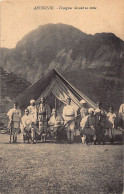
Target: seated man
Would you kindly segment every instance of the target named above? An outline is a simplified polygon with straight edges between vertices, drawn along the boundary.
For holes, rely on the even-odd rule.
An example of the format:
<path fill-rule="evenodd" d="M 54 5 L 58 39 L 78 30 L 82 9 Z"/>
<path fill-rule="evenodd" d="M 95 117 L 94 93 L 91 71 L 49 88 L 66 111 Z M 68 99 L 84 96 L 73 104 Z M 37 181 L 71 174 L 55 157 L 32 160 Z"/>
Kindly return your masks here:
<path fill-rule="evenodd" d="M 95 121 L 94 114 L 94 110 L 93 108 L 89 108 L 88 111 L 89 115 L 87 115 L 83 118 L 82 119 L 80 125 L 82 129 L 81 130 L 82 134 L 82 138 L 80 139 L 84 140 L 81 142 L 86 143 L 88 144 L 91 136 L 93 138 L 93 142 L 95 142 L 96 138 L 95 131 Z"/>
<path fill-rule="evenodd" d="M 39 135 L 40 133 L 38 128 L 37 128 L 33 118 L 32 115 L 29 114 L 29 110 L 27 108 L 25 111 L 25 115 L 22 117 L 21 122 L 22 123 L 21 126 L 22 131 L 24 140 L 25 141 L 26 136 L 27 138 L 29 143 L 29 139 L 31 139 L 33 143 L 35 140 L 37 141 L 36 135 L 38 134 Z"/>
<path fill-rule="evenodd" d="M 29 142 L 29 138 L 31 135 L 31 131 L 32 117 L 29 113 L 29 111 L 27 108 L 25 111 L 25 115 L 22 117 L 21 122 L 21 128 L 24 140 L 25 142 L 25 138 L 27 135 L 28 139 L 28 143 Z"/>
<path fill-rule="evenodd" d="M 52 108 L 52 113 L 49 121 L 48 122 L 49 127 L 50 125 L 50 130 L 52 138 L 52 141 L 54 141 L 56 136 L 57 130 L 57 128 L 63 124 L 63 122 L 64 122 L 62 117 L 58 115 L 57 114 L 55 107 L 53 110 Z"/>

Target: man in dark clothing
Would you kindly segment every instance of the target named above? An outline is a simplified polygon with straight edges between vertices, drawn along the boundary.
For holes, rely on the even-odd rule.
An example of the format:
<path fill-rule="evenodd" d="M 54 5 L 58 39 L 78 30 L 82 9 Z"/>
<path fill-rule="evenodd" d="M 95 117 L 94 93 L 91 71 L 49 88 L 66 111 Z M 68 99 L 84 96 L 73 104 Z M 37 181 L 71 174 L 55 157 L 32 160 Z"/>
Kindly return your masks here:
<path fill-rule="evenodd" d="M 96 142 L 94 143 L 98 142 L 98 144 L 101 144 L 102 141 L 104 145 L 105 141 L 104 143 L 104 137 L 106 130 L 106 116 L 105 112 L 102 108 L 102 107 L 101 103 L 97 102 L 97 106 L 99 107 L 95 110 L 95 122 L 96 136 Z"/>
<path fill-rule="evenodd" d="M 47 129 L 47 122 L 50 117 L 50 112 L 51 114 L 50 108 L 45 102 L 45 98 L 43 97 L 41 97 L 41 100 L 39 105 L 37 109 L 38 109 L 38 117 L 39 125 L 39 129 L 41 132 L 41 141 L 45 141 L 44 142 L 46 141 Z"/>

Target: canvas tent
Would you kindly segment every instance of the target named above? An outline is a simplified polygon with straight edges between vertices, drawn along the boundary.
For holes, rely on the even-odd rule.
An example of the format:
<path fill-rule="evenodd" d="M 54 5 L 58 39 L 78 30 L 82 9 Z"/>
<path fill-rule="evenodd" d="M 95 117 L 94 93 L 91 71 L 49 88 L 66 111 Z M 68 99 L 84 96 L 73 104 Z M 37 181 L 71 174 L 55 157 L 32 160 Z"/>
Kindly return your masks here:
<path fill-rule="evenodd" d="M 57 102 L 64 105 L 66 104 L 67 97 L 70 97 L 72 101 L 72 104 L 76 110 L 77 109 L 80 107 L 80 100 L 83 99 L 87 102 L 88 107 L 90 107 L 97 108 L 96 104 L 85 95 L 69 83 L 57 70 L 53 69 L 43 77 L 29 87 L 15 99 L 13 100 L 19 103 L 19 107 L 23 110 L 28 106 L 31 99 L 35 99 L 37 104 L 40 102 L 40 98 L 44 96 L 46 98 L 47 102 L 50 107 L 51 108 L 55 107 Z M 53 100 L 55 99 L 56 101 Z"/>

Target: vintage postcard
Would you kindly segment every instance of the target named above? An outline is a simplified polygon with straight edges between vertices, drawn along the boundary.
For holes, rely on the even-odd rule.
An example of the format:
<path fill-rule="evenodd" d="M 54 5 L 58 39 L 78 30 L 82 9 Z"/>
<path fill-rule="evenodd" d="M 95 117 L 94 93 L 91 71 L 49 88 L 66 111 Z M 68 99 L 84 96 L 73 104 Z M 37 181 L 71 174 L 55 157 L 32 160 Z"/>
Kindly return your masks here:
<path fill-rule="evenodd" d="M 57 194 L 81 194 L 86 193 L 90 194 L 105 193 L 123 193 L 123 151 L 122 147 L 123 143 L 124 127 L 124 48 L 124 7 L 123 0 L 53 0 L 2 0 L 0 3 L 1 12 L 0 13 L 0 148 L 1 179 L 0 194 L 9 193 L 26 194 L 30 193 Z"/>

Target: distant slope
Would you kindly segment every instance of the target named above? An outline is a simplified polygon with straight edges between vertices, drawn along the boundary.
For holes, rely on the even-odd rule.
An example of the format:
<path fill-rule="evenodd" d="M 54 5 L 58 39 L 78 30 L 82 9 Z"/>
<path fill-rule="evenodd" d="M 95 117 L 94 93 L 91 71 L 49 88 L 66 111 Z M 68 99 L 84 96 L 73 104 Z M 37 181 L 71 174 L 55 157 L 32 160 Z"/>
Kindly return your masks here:
<path fill-rule="evenodd" d="M 32 82 L 36 81 L 39 77 L 53 68 L 56 68 L 61 71 L 70 71 L 70 67 L 73 70 L 79 69 L 92 68 L 99 68 L 104 67 L 108 68 L 107 71 L 110 70 L 114 73 L 119 74 L 120 70 L 123 66 L 124 56 L 124 42 L 113 34 L 111 33 L 104 33 L 92 35 L 88 35 L 73 27 L 68 25 L 62 24 L 48 24 L 46 25 L 40 26 L 35 30 L 29 33 L 17 43 L 16 48 L 12 49 L 8 49 L 2 48 L 1 51 L 1 66 L 7 70 L 16 73 L 16 74 L 25 78 Z"/>

